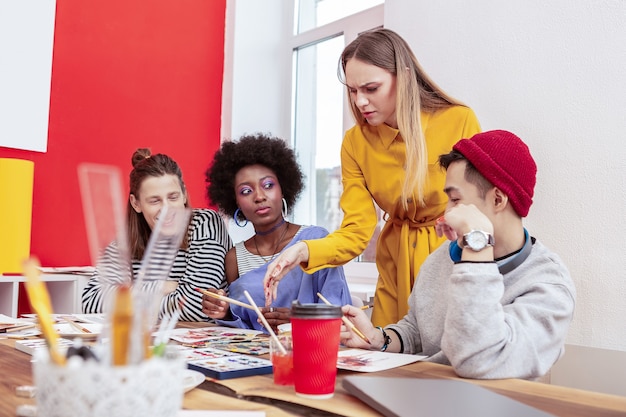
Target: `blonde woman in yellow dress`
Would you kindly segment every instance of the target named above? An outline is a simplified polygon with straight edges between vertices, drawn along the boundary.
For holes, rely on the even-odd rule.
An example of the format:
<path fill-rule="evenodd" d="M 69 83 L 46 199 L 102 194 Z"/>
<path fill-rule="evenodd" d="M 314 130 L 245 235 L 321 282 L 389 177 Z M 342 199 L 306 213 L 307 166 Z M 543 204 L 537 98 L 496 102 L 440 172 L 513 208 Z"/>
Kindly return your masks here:
<path fill-rule="evenodd" d="M 345 133 L 341 153 L 343 191 L 340 202 L 344 215 L 340 228 L 324 238 L 299 242 L 281 253 L 269 266 L 264 280 L 267 303 L 276 297 L 276 283 L 290 270 L 299 265 L 308 274 L 330 266 L 343 265 L 362 253 L 373 235 L 378 219 L 374 201 L 385 213 L 385 224 L 379 236 L 376 251 L 376 263 L 379 274 L 371 320 L 377 327 L 396 322 L 408 312 L 407 301 L 423 260 L 445 240 L 435 233 L 435 222 L 444 212 L 448 198 L 443 191 L 445 173 L 437 166 L 437 156 L 450 151 L 458 139 L 470 137 L 480 131 L 479 122 L 471 109 L 448 95 L 435 84 L 421 67 L 407 43 L 396 33 L 387 29 L 377 29 L 362 34 L 345 48 L 340 58 L 340 65 L 356 125 Z"/>

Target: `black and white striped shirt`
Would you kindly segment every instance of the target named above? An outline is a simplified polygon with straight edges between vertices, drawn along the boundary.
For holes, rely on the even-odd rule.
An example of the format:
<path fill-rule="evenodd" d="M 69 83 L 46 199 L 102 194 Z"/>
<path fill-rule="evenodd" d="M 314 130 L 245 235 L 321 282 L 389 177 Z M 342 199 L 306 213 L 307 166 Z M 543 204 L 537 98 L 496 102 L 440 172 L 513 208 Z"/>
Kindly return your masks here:
<path fill-rule="evenodd" d="M 226 252 L 233 246 L 225 224 L 219 214 L 212 210 L 204 209 L 193 209 L 193 216 L 189 229 L 189 246 L 187 250 L 179 249 L 167 278 L 168 281 L 179 281 L 176 290 L 164 296 L 161 301 L 159 317 L 171 314 L 183 300 L 180 321 L 205 321 L 209 319 L 202 311 L 202 295 L 194 288 L 213 288 L 226 289 L 224 260 Z M 108 311 L 108 304 L 116 285 L 123 283 L 124 277 L 119 272 L 119 254 L 116 243 L 112 242 L 106 249 L 98 264 L 95 272 L 84 289 L 82 295 L 82 309 L 84 313 L 102 313 Z M 133 277 L 136 278 L 141 266 L 141 260 L 132 260 Z M 146 282 L 146 285 L 151 285 L 155 282 Z"/>

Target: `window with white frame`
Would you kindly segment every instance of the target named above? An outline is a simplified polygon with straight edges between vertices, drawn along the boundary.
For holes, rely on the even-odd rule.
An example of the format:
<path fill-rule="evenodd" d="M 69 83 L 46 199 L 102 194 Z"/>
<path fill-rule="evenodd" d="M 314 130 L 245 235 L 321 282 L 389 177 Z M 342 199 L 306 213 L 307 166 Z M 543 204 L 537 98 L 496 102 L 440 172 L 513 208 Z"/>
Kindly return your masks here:
<path fill-rule="evenodd" d="M 339 205 L 339 199 L 342 189 L 341 181 L 340 150 L 344 132 L 355 124 L 347 102 L 345 90 L 338 77 L 339 58 L 342 51 L 360 33 L 383 25 L 383 0 L 294 0 L 294 30 L 290 45 L 293 51 L 292 96 L 292 131 L 293 145 L 306 178 L 306 187 L 294 211 L 294 219 L 297 223 L 321 225 L 332 232 L 341 226 L 342 214 Z M 380 225 L 369 246 L 357 260 L 346 265 L 346 273 L 351 279 L 367 283 L 375 282 L 377 275 L 375 264 L 375 245 Z"/>

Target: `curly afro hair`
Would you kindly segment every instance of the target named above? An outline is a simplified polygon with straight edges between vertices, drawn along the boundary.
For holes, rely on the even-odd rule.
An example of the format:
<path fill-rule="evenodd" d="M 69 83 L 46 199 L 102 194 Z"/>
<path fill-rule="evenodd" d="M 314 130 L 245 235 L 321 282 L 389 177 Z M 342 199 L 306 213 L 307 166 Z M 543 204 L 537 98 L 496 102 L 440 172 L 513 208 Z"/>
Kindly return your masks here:
<path fill-rule="evenodd" d="M 211 166 L 206 170 L 207 197 L 212 203 L 217 205 L 224 214 L 233 217 L 238 207 L 236 200 L 234 185 L 235 176 L 242 168 L 252 165 L 262 165 L 272 170 L 276 175 L 289 208 L 293 208 L 304 186 L 304 177 L 293 150 L 282 139 L 259 133 L 254 135 L 245 135 L 236 141 L 224 142 L 221 147 L 215 154 Z"/>

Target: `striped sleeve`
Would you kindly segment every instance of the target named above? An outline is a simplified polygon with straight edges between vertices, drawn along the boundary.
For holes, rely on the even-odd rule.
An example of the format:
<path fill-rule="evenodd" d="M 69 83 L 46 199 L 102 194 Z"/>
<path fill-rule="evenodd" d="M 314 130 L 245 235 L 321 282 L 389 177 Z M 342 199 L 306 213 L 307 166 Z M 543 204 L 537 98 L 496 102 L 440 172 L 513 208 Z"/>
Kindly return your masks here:
<path fill-rule="evenodd" d="M 182 300 L 181 321 L 205 321 L 209 319 L 202 311 L 202 295 L 195 288 L 206 288 L 227 289 L 224 261 L 226 252 L 233 246 L 225 224 L 219 214 L 214 211 L 205 209 L 195 209 L 189 229 L 189 247 L 185 250 L 179 249 L 166 279 L 179 282 L 176 290 L 164 296 L 160 304 L 159 317 L 172 314 Z M 116 244 L 112 243 L 106 249 L 99 261 L 95 272 L 82 292 L 82 309 L 84 313 L 107 313 L 109 301 L 116 286 L 125 281 L 119 266 L 119 254 Z M 141 267 L 141 260 L 132 260 L 133 277 L 136 277 Z M 158 286 L 153 280 L 143 284 L 152 288 L 155 297 L 159 297 Z"/>
<path fill-rule="evenodd" d="M 109 300 L 114 291 L 115 287 L 123 283 L 128 280 L 128 276 L 124 277 L 119 264 L 120 255 L 115 242 L 109 244 L 100 258 L 94 273 L 84 288 L 81 296 L 82 308 L 83 313 L 106 313 Z"/>
<path fill-rule="evenodd" d="M 182 299 L 183 303 L 180 320 L 185 321 L 205 321 L 209 319 L 202 311 L 202 294 L 198 292 L 196 288 L 208 289 L 206 288 L 226 289 L 227 285 L 225 277 L 225 265 L 224 261 L 226 253 L 233 245 L 224 222 L 216 211 L 204 209 L 195 209 L 189 232 L 189 248 L 178 252 L 168 279 L 178 281 L 177 289 L 164 297 L 161 303 L 160 316 L 172 314 Z"/>

